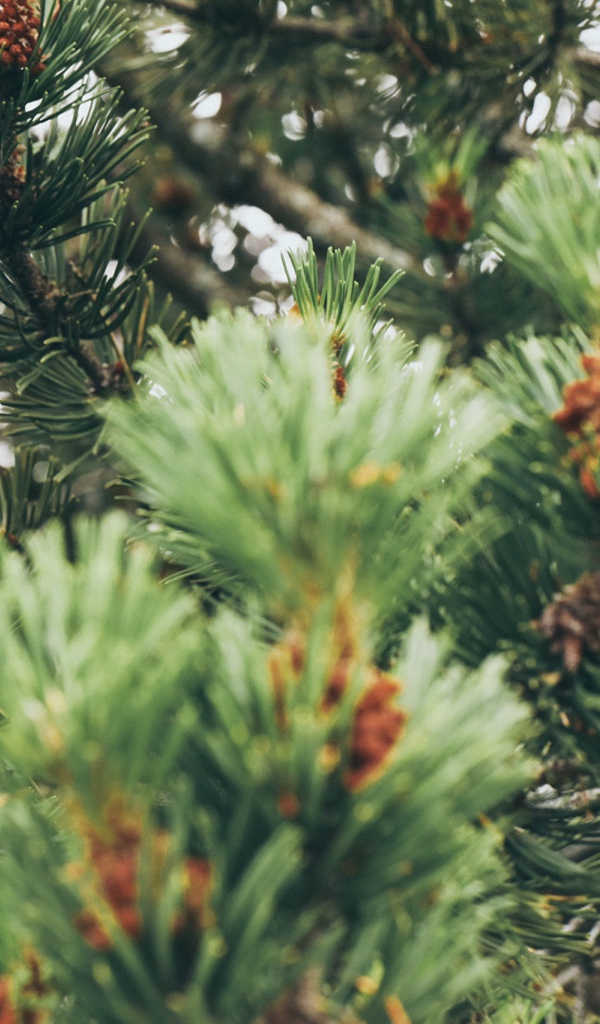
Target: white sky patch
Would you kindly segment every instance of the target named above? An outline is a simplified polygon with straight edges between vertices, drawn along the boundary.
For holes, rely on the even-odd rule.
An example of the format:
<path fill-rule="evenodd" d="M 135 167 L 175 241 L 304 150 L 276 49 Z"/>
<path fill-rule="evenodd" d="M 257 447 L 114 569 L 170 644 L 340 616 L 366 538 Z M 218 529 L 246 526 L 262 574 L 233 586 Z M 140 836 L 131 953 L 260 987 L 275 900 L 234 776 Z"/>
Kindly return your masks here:
<path fill-rule="evenodd" d="M 265 249 L 259 254 L 257 266 L 270 281 L 282 284 L 286 283 L 287 277 L 283 261 L 283 257 L 288 255 L 290 251 L 295 252 L 299 250 L 307 251 L 307 241 L 297 233 L 285 231 L 274 244 Z M 288 269 L 292 270 L 288 261 Z"/>
<path fill-rule="evenodd" d="M 502 253 L 496 249 L 492 249 L 484 255 L 480 265 L 480 273 L 492 273 L 495 269 L 502 261 Z"/>
<path fill-rule="evenodd" d="M 376 87 L 378 92 L 386 97 L 391 97 L 397 91 L 398 85 L 398 80 L 397 76 L 390 74 L 382 74 L 379 79 Z"/>
<path fill-rule="evenodd" d="M 277 311 L 277 302 L 272 294 L 265 292 L 261 292 L 250 299 L 250 307 L 254 315 L 272 317 L 276 315 Z"/>
<path fill-rule="evenodd" d="M 584 119 L 591 127 L 600 127 L 600 101 L 596 100 L 590 101 L 586 107 L 584 115 Z"/>
<path fill-rule="evenodd" d="M 571 97 L 564 94 L 558 99 L 555 115 L 555 125 L 560 130 L 565 130 L 570 123 L 575 113 L 576 109 L 575 103 Z"/>
<path fill-rule="evenodd" d="M 163 53 L 170 52 L 179 48 L 186 42 L 190 34 L 189 29 L 182 23 L 176 22 L 164 28 L 158 28 L 149 30 L 145 33 L 146 43 L 149 50 L 154 53 Z"/>
<path fill-rule="evenodd" d="M 535 90 L 537 82 L 533 78 L 529 78 L 523 85 L 523 93 L 528 97 Z"/>
<path fill-rule="evenodd" d="M 379 147 L 375 154 L 373 162 L 375 170 L 380 177 L 385 178 L 389 177 L 397 171 L 399 166 L 399 161 L 397 157 L 386 143 L 382 143 Z"/>
<path fill-rule="evenodd" d="M 528 134 L 532 134 L 540 129 L 544 124 L 551 107 L 551 99 L 545 92 L 539 92 L 535 97 L 531 113 L 527 118 L 525 124 L 525 128 Z"/>
<path fill-rule="evenodd" d="M 238 223 L 247 231 L 258 238 L 262 238 L 270 234 L 273 230 L 275 226 L 275 222 L 271 215 L 256 206 L 250 206 L 242 205 L 233 208 L 233 213 Z"/>
<path fill-rule="evenodd" d="M 125 266 L 120 271 L 118 275 L 112 281 L 112 284 L 116 287 L 123 283 L 127 278 L 131 276 L 131 271 L 129 267 Z M 112 279 L 118 266 L 117 260 L 110 260 L 107 264 L 105 271 L 105 277 Z"/>
<path fill-rule="evenodd" d="M 307 240 L 297 233 L 286 229 L 284 225 L 276 222 L 272 216 L 258 206 L 242 204 L 232 207 L 220 203 L 214 209 L 210 220 L 198 226 L 199 239 L 202 245 L 212 247 L 212 260 L 222 272 L 227 272 L 235 265 L 238 246 L 257 260 L 251 272 L 253 280 L 262 285 L 285 285 L 287 280 L 282 258 L 292 252 L 307 251 Z M 266 298 L 267 292 L 259 292 L 255 306 L 263 315 L 267 312 L 263 302 L 275 301 L 272 297 Z"/>
<path fill-rule="evenodd" d="M 201 92 L 191 106 L 192 113 L 195 118 L 200 119 L 212 118 L 218 114 L 222 105 L 222 92 L 217 92 L 213 93 Z"/>
<path fill-rule="evenodd" d="M 412 141 L 414 131 L 410 127 L 403 122 L 398 122 L 391 127 L 389 133 L 390 137 L 395 138 L 403 138 L 405 137 Z"/>
<path fill-rule="evenodd" d="M 0 441 L 0 466 L 4 468 L 11 468 L 15 463 L 15 458 L 12 446 L 7 441 Z"/>
<path fill-rule="evenodd" d="M 65 110 L 55 118 L 51 112 L 49 118 L 39 122 L 33 126 L 33 135 L 40 141 L 44 141 L 48 135 L 52 126 L 56 124 L 63 133 L 69 130 L 74 121 L 79 124 L 83 122 L 89 113 L 91 105 L 98 97 L 101 91 L 94 91 L 94 87 L 98 84 L 98 77 L 91 71 L 87 76 L 84 83 L 78 83 L 65 93 L 65 98 L 67 102 L 81 98 L 79 105 Z M 37 101 L 26 106 L 27 111 L 32 111 L 39 105 Z"/>
<path fill-rule="evenodd" d="M 600 52 L 600 25 L 584 29 L 580 34 L 580 42 L 589 49 L 595 52 Z"/>
<path fill-rule="evenodd" d="M 282 116 L 281 120 L 284 132 L 287 138 L 293 141 L 297 141 L 305 137 L 307 126 L 306 120 L 297 110 L 292 111 Z"/>

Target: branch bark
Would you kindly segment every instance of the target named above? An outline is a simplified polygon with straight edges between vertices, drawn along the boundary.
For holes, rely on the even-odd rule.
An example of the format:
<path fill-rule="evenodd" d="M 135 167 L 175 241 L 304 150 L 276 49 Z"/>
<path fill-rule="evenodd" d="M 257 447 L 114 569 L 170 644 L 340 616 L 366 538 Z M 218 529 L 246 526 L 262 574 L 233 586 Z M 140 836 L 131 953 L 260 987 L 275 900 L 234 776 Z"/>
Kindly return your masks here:
<path fill-rule="evenodd" d="M 342 249 L 356 242 L 359 257 L 369 262 L 381 257 L 388 268 L 394 271 L 400 269 L 422 277 L 422 269 L 407 252 L 358 225 L 344 209 L 324 201 L 311 189 L 286 175 L 263 158 L 257 157 L 250 151 L 236 152 L 231 146 L 213 147 L 207 138 L 206 143 L 194 140 L 172 113 L 154 108 L 149 112 L 164 137 L 183 161 L 192 169 L 208 180 L 217 198 L 229 204 L 253 204 L 263 209 L 279 222 L 305 236 L 311 236 L 318 250 L 324 251 L 330 246 Z"/>
<path fill-rule="evenodd" d="M 387 48 L 393 43 L 394 37 L 388 26 L 378 28 L 348 19 L 333 21 L 322 19 L 292 16 L 283 18 L 277 18 L 265 25 L 265 32 L 273 37 L 292 42 L 296 44 L 322 42 L 335 42 L 351 48 L 363 48 L 373 52 L 378 52 Z M 145 0 L 150 4 L 197 23 L 214 23 L 207 11 L 189 0 Z"/>
<path fill-rule="evenodd" d="M 237 146 L 222 136 L 217 129 L 207 125 L 203 127 L 204 135 L 192 137 L 193 122 L 186 123 L 181 117 L 181 112 L 166 105 L 150 104 L 149 115 L 157 126 L 164 140 L 190 169 L 209 182 L 216 199 L 229 204 L 250 204 L 258 206 L 287 227 L 305 236 L 312 236 L 316 249 L 323 252 L 330 246 L 342 249 L 356 242 L 359 259 L 368 264 L 381 257 L 389 270 L 403 270 L 424 278 L 422 266 L 408 253 L 354 222 L 347 210 L 324 201 L 311 189 L 291 178 L 249 149 Z M 135 75 L 106 65 L 101 71 L 110 83 L 121 87 L 125 102 L 132 107 L 141 104 L 137 92 Z"/>

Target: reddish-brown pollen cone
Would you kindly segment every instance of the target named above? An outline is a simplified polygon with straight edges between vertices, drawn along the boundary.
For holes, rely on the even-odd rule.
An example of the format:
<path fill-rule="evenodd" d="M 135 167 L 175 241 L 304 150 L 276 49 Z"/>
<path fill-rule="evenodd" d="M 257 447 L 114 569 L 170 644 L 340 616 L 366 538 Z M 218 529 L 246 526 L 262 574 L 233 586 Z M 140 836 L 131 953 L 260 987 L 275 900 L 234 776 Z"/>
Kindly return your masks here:
<path fill-rule="evenodd" d="M 283 731 L 287 728 L 288 720 L 286 705 L 286 692 L 290 680 L 298 681 L 304 668 L 305 650 L 305 644 L 303 636 L 295 630 L 290 630 L 285 636 L 282 641 L 273 647 L 268 658 L 268 671 L 274 698 L 276 720 L 278 728 Z"/>
<path fill-rule="evenodd" d="M 83 909 L 74 917 L 73 922 L 75 927 L 89 945 L 93 948 L 99 951 L 108 951 L 112 946 L 112 939 L 102 924 L 98 915 L 93 909 Z"/>
<path fill-rule="evenodd" d="M 334 368 L 333 385 L 335 396 L 340 400 L 344 398 L 348 388 L 348 383 L 345 376 L 344 368 L 338 363 Z"/>
<path fill-rule="evenodd" d="M 11 992 L 10 979 L 5 976 L 0 976 L 0 1024 L 19 1024 L 16 1011 L 11 998 Z"/>
<path fill-rule="evenodd" d="M 564 406 L 554 414 L 553 419 L 564 432 L 579 439 L 569 454 L 572 460 L 580 466 L 579 477 L 583 488 L 590 499 L 598 499 L 600 494 L 593 471 L 599 467 L 600 445 L 600 355 L 583 355 L 582 364 L 589 377 L 567 384 L 563 390 Z"/>
<path fill-rule="evenodd" d="M 300 813 L 300 805 L 298 800 L 294 793 L 289 790 L 284 790 L 279 795 L 277 805 L 280 814 L 287 819 L 294 819 Z"/>
<path fill-rule="evenodd" d="M 427 212 L 424 224 L 426 233 L 431 237 L 447 242 L 461 243 L 465 241 L 473 226 L 473 212 L 466 204 L 459 186 L 458 178 L 455 171 L 451 171 L 448 176 L 437 184 L 433 198 L 427 203 Z"/>
<path fill-rule="evenodd" d="M 563 391 L 564 405 L 553 417 L 554 421 L 567 433 L 576 433 L 583 437 L 583 426 L 588 423 L 596 432 L 600 432 L 600 356 L 584 356 L 581 363 L 588 374 L 587 378 L 575 381 L 565 386 Z"/>
<path fill-rule="evenodd" d="M 26 0 L 0 0 L 0 67 L 6 70 L 22 70 L 27 66 L 38 40 L 40 24 L 37 7 Z M 35 78 L 45 67 L 44 60 L 38 56 L 35 63 L 30 67 L 30 76 Z"/>
<path fill-rule="evenodd" d="M 599 490 L 592 472 L 586 465 L 580 469 L 579 477 L 581 485 L 588 497 L 592 500 L 597 500 L 600 496 L 600 490 Z"/>
<path fill-rule="evenodd" d="M 320 710 L 326 713 L 331 711 L 338 706 L 348 686 L 352 667 L 352 663 L 350 659 L 340 658 L 333 667 L 327 679 L 326 689 L 320 704 Z"/>
<path fill-rule="evenodd" d="M 137 907 L 139 854 L 140 850 L 142 831 L 139 819 L 127 811 L 120 801 L 113 801 L 106 814 L 106 829 L 99 830 L 86 823 L 84 833 L 88 841 L 88 858 L 97 879 L 100 893 L 111 909 L 115 918 L 124 932 L 132 939 L 138 939 L 142 930 L 142 919 Z M 85 908 L 75 919 L 74 923 L 90 945 L 97 949 L 106 949 L 110 947 L 111 941 L 94 908 Z"/>
<path fill-rule="evenodd" d="M 351 743 L 350 766 L 344 776 L 344 783 L 350 791 L 354 791 L 372 779 L 385 763 L 401 735 L 407 720 L 406 712 L 392 703 L 402 690 L 399 681 L 373 668 L 370 684 L 360 699 L 355 710 Z"/>
<path fill-rule="evenodd" d="M 214 883 L 214 872 L 212 863 L 205 859 L 194 857 L 187 857 L 182 864 L 183 888 L 182 908 L 175 915 L 172 922 L 172 932 L 177 935 L 184 933 L 189 937 L 197 939 L 199 932 L 213 923 L 214 915 L 210 906 L 210 899 Z"/>
<path fill-rule="evenodd" d="M 328 713 L 334 710 L 340 703 L 349 685 L 352 673 L 359 657 L 359 648 L 358 644 L 359 626 L 351 603 L 341 600 L 336 609 L 330 649 L 334 659 L 326 678 L 324 693 L 320 705 L 320 711 Z"/>
<path fill-rule="evenodd" d="M 43 977 L 41 961 L 36 951 L 32 948 L 27 948 L 22 955 L 29 973 L 25 980 L 19 984 L 6 975 L 0 977 L 0 1024 L 43 1024 L 47 1021 L 49 1016 L 48 1011 L 40 1006 L 35 1005 L 36 1001 L 43 1000 L 52 990 Z"/>
<path fill-rule="evenodd" d="M 192 857 L 188 857 L 184 863 L 184 907 L 195 916 L 200 926 L 203 926 L 203 919 L 208 903 L 213 885 L 213 870 L 209 860 Z"/>

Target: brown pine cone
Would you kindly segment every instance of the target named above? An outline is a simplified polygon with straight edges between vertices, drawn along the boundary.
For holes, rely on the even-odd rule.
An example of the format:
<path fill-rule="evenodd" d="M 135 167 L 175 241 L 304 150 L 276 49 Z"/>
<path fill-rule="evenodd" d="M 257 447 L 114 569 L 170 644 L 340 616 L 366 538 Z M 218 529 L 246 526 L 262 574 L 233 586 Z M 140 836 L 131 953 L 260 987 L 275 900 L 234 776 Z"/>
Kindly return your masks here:
<path fill-rule="evenodd" d="M 600 572 L 590 572 L 584 574 L 577 582 L 566 587 L 544 610 L 541 617 L 534 625 L 541 633 L 551 641 L 550 650 L 554 653 L 562 655 L 564 667 L 568 672 L 577 672 L 585 651 L 600 652 Z"/>

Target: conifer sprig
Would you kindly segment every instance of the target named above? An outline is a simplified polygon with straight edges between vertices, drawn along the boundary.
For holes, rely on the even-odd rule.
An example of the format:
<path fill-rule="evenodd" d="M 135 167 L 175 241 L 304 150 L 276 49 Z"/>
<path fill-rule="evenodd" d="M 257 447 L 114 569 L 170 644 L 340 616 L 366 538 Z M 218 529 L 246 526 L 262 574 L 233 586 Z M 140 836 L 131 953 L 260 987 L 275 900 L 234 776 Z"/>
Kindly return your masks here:
<path fill-rule="evenodd" d="M 14 466 L 0 470 L 0 529 L 10 546 L 19 546 L 21 537 L 27 532 L 37 529 L 47 520 L 63 515 L 71 505 L 70 485 L 59 478 L 60 464 L 57 459 L 48 456 L 47 450 L 30 447 L 16 447 L 14 454 Z"/>
<path fill-rule="evenodd" d="M 598 181 L 600 173 L 600 143 L 593 137 L 577 134 L 566 143 L 560 139 L 539 141 L 536 161 L 520 160 L 512 167 L 507 181 L 498 196 L 499 210 L 495 221 L 488 226 L 488 232 L 500 246 L 507 260 L 524 275 L 550 295 L 572 322 L 589 332 L 597 329 L 600 322 L 600 267 L 597 242 L 600 230 L 600 201 L 598 193 Z"/>
<path fill-rule="evenodd" d="M 320 321 L 333 326 L 332 342 L 338 352 L 342 347 L 349 324 L 359 316 L 364 320 L 367 329 L 372 333 L 374 343 L 390 327 L 391 321 L 381 321 L 384 314 L 384 300 L 404 274 L 401 270 L 393 274 L 378 288 L 383 260 L 378 260 L 370 266 L 362 288 L 355 279 L 356 259 L 356 244 L 343 251 L 329 249 L 326 256 L 322 286 L 319 286 L 319 269 L 312 241 L 309 237 L 307 254 L 289 254 L 289 267 L 285 264 L 288 280 L 298 311 L 306 322 Z"/>
<path fill-rule="evenodd" d="M 139 236 L 128 224 L 122 182 L 136 167 L 129 158 L 149 133 L 144 112 L 121 115 L 118 110 L 119 95 L 89 73 L 126 31 L 123 13 L 102 2 L 92 9 L 83 0 L 70 0 L 60 5 L 44 4 L 36 52 L 45 58 L 34 67 L 0 72 L 3 119 L 0 152 L 0 359 L 3 377 L 12 382 L 3 417 L 27 443 L 59 445 L 58 455 L 68 462 L 84 455 L 97 437 L 101 425 L 94 408 L 95 399 L 129 391 L 134 381 L 130 366 L 146 343 L 146 324 L 156 316 L 143 264 L 130 271 L 127 262 Z"/>

